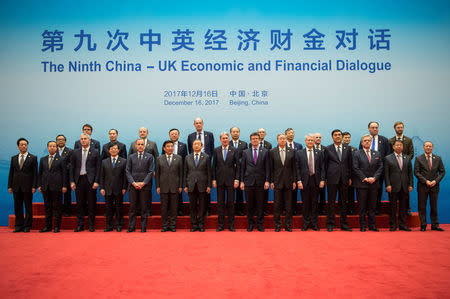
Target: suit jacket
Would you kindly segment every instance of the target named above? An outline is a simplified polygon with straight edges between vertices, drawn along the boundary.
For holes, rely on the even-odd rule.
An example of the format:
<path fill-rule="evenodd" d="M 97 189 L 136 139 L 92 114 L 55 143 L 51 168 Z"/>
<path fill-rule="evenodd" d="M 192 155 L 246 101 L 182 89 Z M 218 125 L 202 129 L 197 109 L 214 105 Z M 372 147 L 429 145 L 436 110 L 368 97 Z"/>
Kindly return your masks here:
<path fill-rule="evenodd" d="M 269 142 L 265 140 L 263 142 L 263 148 L 267 149 L 268 150 L 272 149 L 272 144 Z M 252 148 L 252 144 L 250 142 L 248 145 L 248 148 Z M 260 144 L 261 146 L 261 143 Z"/>
<path fill-rule="evenodd" d="M 181 156 L 173 153 L 172 157 L 170 167 L 168 163 L 166 153 L 163 153 L 157 160 L 155 169 L 155 180 L 156 188 L 160 188 L 160 193 L 178 193 L 178 189 L 182 188 L 183 174 L 183 160 Z"/>
<path fill-rule="evenodd" d="M 116 195 L 120 195 L 123 189 L 127 189 L 128 182 L 126 176 L 126 168 L 127 160 L 124 158 L 119 156 L 115 163 L 115 167 L 113 168 L 111 157 L 106 158 L 102 160 L 100 175 L 100 189 L 104 189 L 107 196 Z"/>
<path fill-rule="evenodd" d="M 11 160 L 8 181 L 8 188 L 12 188 L 14 192 L 22 191 L 23 192 L 31 192 L 31 188 L 37 188 L 38 172 L 38 168 L 37 157 L 29 153 L 25 159 L 21 170 L 19 164 L 19 154 L 12 157 Z"/>
<path fill-rule="evenodd" d="M 198 160 L 198 164 L 199 165 L 195 166 L 194 152 L 188 155 L 185 160 L 183 180 L 183 186 L 188 187 L 188 192 L 192 192 L 197 184 L 199 192 L 205 192 L 207 187 L 211 187 L 211 161 L 209 156 L 205 152 L 200 152 Z"/>
<path fill-rule="evenodd" d="M 151 190 L 152 188 L 153 169 L 154 161 L 153 155 L 149 154 L 150 153 L 144 151 L 141 161 L 139 161 L 137 152 L 130 155 L 127 160 L 126 169 L 126 175 L 129 185 L 131 185 L 135 182 L 145 182 L 144 190 Z"/>
<path fill-rule="evenodd" d="M 370 184 L 366 182 L 362 182 L 363 178 L 373 177 L 376 179 L 373 184 L 379 185 L 379 181 L 383 173 L 383 159 L 378 151 L 370 150 L 371 159 L 370 164 L 366 152 L 362 149 L 355 152 L 354 151 L 353 158 L 354 186 L 357 188 L 368 188 Z"/>
<path fill-rule="evenodd" d="M 392 192 L 398 192 L 402 190 L 407 193 L 409 193 L 408 187 L 413 185 L 413 176 L 412 163 L 410 158 L 408 155 L 402 154 L 402 170 L 399 166 L 395 152 L 385 157 L 384 167 L 385 179 L 385 186 L 392 186 Z"/>
<path fill-rule="evenodd" d="M 403 149 L 402 153 L 409 156 L 411 161 L 414 157 L 414 148 L 413 143 L 411 138 L 404 136 L 403 137 Z M 395 136 L 391 138 L 390 137 L 389 142 L 392 148 L 396 140 L 396 136 Z"/>
<path fill-rule="evenodd" d="M 319 150 L 323 152 L 325 151 L 325 147 L 321 144 L 319 146 Z M 314 144 L 314 148 L 317 149 L 316 146 L 316 144 Z"/>
<path fill-rule="evenodd" d="M 295 150 L 287 147 L 285 147 L 285 161 L 283 166 L 280 155 L 280 148 L 277 146 L 269 151 L 270 171 L 270 183 L 274 183 L 274 189 L 280 190 L 283 189 L 292 189 L 293 183 L 297 181 L 296 178 L 296 173 Z"/>
<path fill-rule="evenodd" d="M 236 149 L 238 150 L 239 156 L 239 167 L 241 160 L 243 151 L 248 148 L 248 144 L 244 141 L 240 140 L 238 140 L 238 145 Z M 232 139 L 229 144 L 232 147 L 234 147 L 234 142 Z"/>
<path fill-rule="evenodd" d="M 301 181 L 304 186 L 308 185 L 309 179 L 310 178 L 309 174 L 308 157 L 307 159 L 308 152 L 307 148 L 301 150 L 296 152 L 297 179 L 297 181 Z M 314 159 L 315 181 L 316 188 L 318 187 L 321 181 L 325 181 L 326 176 L 324 162 L 324 153 L 320 150 L 313 148 Z"/>
<path fill-rule="evenodd" d="M 56 191 L 61 192 L 63 187 L 68 187 L 68 180 L 66 177 L 68 173 L 66 165 L 65 160 L 58 156 L 60 155 L 55 154 L 53 158 L 52 166 L 49 170 L 49 155 L 45 156 L 40 159 L 38 177 L 38 187 L 41 187 L 41 191 L 50 191 L 54 192 Z"/>
<path fill-rule="evenodd" d="M 101 160 L 100 155 L 98 151 L 90 146 L 88 153 L 86 161 L 86 169 L 88 181 L 91 185 L 95 182 L 99 183 L 100 175 Z M 78 181 L 80 174 L 82 158 L 82 148 L 78 148 L 73 151 L 71 158 L 70 182 L 73 182 L 78 185 Z"/>
<path fill-rule="evenodd" d="M 69 188 L 70 183 L 69 180 L 70 180 L 71 156 L 73 152 L 73 151 L 71 148 L 65 147 L 61 155 L 59 153 L 59 147 L 56 152 L 56 156 L 64 160 L 64 162 L 66 166 L 66 184 Z M 70 191 L 69 189 L 68 193 Z"/>
<path fill-rule="evenodd" d="M 91 148 L 95 148 L 100 154 L 101 151 L 101 147 L 100 142 L 96 140 L 91 138 L 90 145 Z M 82 148 L 80 140 L 77 140 L 74 145 L 74 149 L 77 149 Z"/>
<path fill-rule="evenodd" d="M 187 155 L 187 147 L 185 143 L 178 141 L 178 144 L 177 155 L 181 156 L 183 163 L 184 161 L 184 160 Z M 164 148 L 162 148 L 162 154 L 165 154 Z"/>
<path fill-rule="evenodd" d="M 346 144 L 341 144 L 342 150 L 342 160 L 340 161 L 334 144 L 325 147 L 324 153 L 325 161 L 325 167 L 327 184 L 337 184 L 342 181 L 344 184 L 348 184 L 348 180 L 351 179 L 352 165 L 352 156 L 350 148 Z"/>
<path fill-rule="evenodd" d="M 436 184 L 435 188 L 439 189 L 439 184 L 445 175 L 445 171 L 443 163 L 441 157 L 433 154 L 431 155 L 432 165 L 431 171 L 429 168 L 428 163 L 425 154 L 423 154 L 415 158 L 414 169 L 414 174 L 418 180 L 418 184 L 426 184 L 426 180 L 432 181 L 436 179 Z"/>
<path fill-rule="evenodd" d="M 119 148 L 119 152 L 118 156 L 123 158 L 127 160 L 127 156 L 126 145 L 122 143 L 117 141 L 116 143 L 117 143 Z M 105 144 L 104 143 L 102 150 L 102 160 L 103 160 L 110 157 L 109 148 L 112 143 L 113 142 L 109 142 Z"/>
<path fill-rule="evenodd" d="M 391 145 L 386 137 L 379 135 L 378 136 L 378 151 L 384 162 L 384 159 L 385 157 L 392 152 L 392 148 Z M 360 143 L 359 149 L 362 149 L 362 145 Z"/>
<path fill-rule="evenodd" d="M 216 180 L 217 186 L 234 187 L 234 180 L 239 180 L 239 161 L 240 155 L 239 151 L 230 145 L 228 147 L 226 160 L 224 161 L 223 155 L 222 146 L 216 147 L 214 150 L 213 157 L 212 176 L 212 180 Z"/>
<path fill-rule="evenodd" d="M 214 136 L 212 132 L 204 131 L 203 130 L 204 136 L 204 141 L 203 148 L 205 153 L 212 159 L 214 147 Z M 194 132 L 188 135 L 187 143 L 189 152 L 189 154 L 193 153 L 193 151 L 192 144 L 195 139 L 197 139 L 197 132 Z"/>
<path fill-rule="evenodd" d="M 155 160 L 159 155 L 159 154 L 156 143 L 147 139 L 146 145 L 144 149 L 144 152 L 151 154 Z M 135 142 L 132 142 L 130 146 L 128 155 L 130 156 L 132 154 L 136 153 L 137 151 L 135 144 Z"/>
<path fill-rule="evenodd" d="M 254 163 L 253 154 L 253 148 L 245 149 L 242 155 L 240 171 L 240 181 L 244 183 L 246 187 L 263 187 L 266 182 L 270 182 L 270 161 L 269 152 L 266 148 L 258 147 L 258 156 L 256 164 Z"/>
<path fill-rule="evenodd" d="M 294 150 L 299 151 L 297 150 L 302 150 L 303 148 L 302 144 L 298 143 L 294 141 L 293 143 L 294 149 Z M 286 146 L 289 147 L 289 142 L 287 142 Z"/>

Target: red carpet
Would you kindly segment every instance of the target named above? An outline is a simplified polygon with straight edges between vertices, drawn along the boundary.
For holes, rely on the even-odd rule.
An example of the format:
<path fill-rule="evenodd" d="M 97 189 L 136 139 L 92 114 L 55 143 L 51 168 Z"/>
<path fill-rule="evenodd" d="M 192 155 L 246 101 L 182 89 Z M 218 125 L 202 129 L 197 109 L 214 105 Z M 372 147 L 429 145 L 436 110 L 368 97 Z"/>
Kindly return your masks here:
<path fill-rule="evenodd" d="M 204 233 L 180 230 L 175 233 L 151 230 L 146 233 L 84 232 L 63 231 L 59 234 L 31 232 L 13 234 L 11 229 L 0 227 L 0 268 L 2 272 L 0 283 L 0 298 L 144 298 L 271 298 L 328 297 L 373 298 L 449 298 L 450 285 L 450 225 L 442 225 L 446 232 L 421 232 L 416 228 L 411 232 L 390 232 L 384 229 L 379 232 L 302 232 L 298 231 L 277 233 L 268 230 L 264 233 L 239 230 L 235 233 L 208 231 Z"/>

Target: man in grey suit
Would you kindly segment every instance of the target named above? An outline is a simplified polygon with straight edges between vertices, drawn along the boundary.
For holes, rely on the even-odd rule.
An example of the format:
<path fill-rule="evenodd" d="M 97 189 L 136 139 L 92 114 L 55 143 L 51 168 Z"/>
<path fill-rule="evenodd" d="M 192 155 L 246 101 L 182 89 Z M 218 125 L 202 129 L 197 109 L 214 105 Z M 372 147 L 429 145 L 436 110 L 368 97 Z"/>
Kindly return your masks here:
<path fill-rule="evenodd" d="M 433 148 L 432 142 L 428 141 L 424 143 L 424 154 L 416 157 L 414 167 L 414 174 L 417 178 L 418 206 L 419 214 L 421 225 L 421 231 L 426 231 L 427 222 L 426 217 L 426 207 L 428 196 L 430 199 L 430 207 L 431 229 L 438 231 L 444 231 L 439 226 L 437 211 L 437 203 L 439 191 L 439 185 L 445 174 L 444 166 L 441 157 L 436 155 L 432 154 Z"/>
<path fill-rule="evenodd" d="M 152 184 L 154 159 L 152 154 L 144 151 L 145 145 L 145 141 L 142 139 L 137 139 L 135 142 L 136 153 L 129 155 L 126 167 L 126 174 L 129 185 L 130 204 L 129 217 L 129 227 L 127 232 L 134 232 L 136 223 L 137 209 L 140 209 L 141 221 L 141 232 L 146 232 L 148 213 L 148 207 L 147 203 Z"/>
<path fill-rule="evenodd" d="M 156 159 L 155 176 L 155 184 L 157 193 L 160 195 L 161 203 L 161 210 L 162 232 L 170 231 L 174 232 L 176 231 L 177 211 L 177 206 L 178 196 L 182 191 L 183 165 L 183 160 L 181 156 L 174 153 L 174 145 L 173 141 L 169 140 L 164 142 L 163 147 L 163 154 Z M 170 224 L 168 220 L 168 216 L 170 216 Z"/>
<path fill-rule="evenodd" d="M 192 228 L 191 227 L 191 232 L 198 231 L 205 232 L 204 225 L 206 214 L 207 197 L 210 193 L 211 187 L 211 159 L 206 153 L 201 151 L 202 147 L 202 143 L 200 139 L 195 139 L 192 144 L 193 152 L 187 156 L 185 160 L 183 181 L 184 191 L 188 194 L 190 202 L 190 216 Z"/>
<path fill-rule="evenodd" d="M 115 225 L 118 232 L 122 231 L 123 223 L 123 196 L 125 195 L 128 184 L 125 172 L 127 159 L 119 156 L 120 151 L 118 143 L 109 144 L 109 156 L 102 161 L 100 180 L 100 189 L 101 195 L 105 197 L 106 207 L 106 227 L 104 231 L 108 232 L 113 230 L 113 217 L 115 214 Z"/>
<path fill-rule="evenodd" d="M 144 152 L 151 154 L 155 160 L 154 161 L 158 158 L 159 154 L 156 143 L 155 142 L 148 139 L 148 130 L 146 127 L 143 127 L 139 128 L 139 138 L 143 140 L 144 142 Z M 153 181 L 151 179 L 150 187 L 150 191 L 148 195 L 147 202 L 147 212 L 150 217 L 152 214 L 151 208 L 152 204 L 152 183 Z M 135 143 L 135 142 L 131 143 L 129 151 L 129 155 L 130 155 L 137 152 L 137 151 Z"/>
<path fill-rule="evenodd" d="M 390 208 L 390 231 L 395 231 L 397 227 L 397 219 L 396 215 L 397 211 L 397 201 L 399 201 L 399 219 L 398 223 L 399 230 L 412 231 L 406 225 L 406 216 L 408 207 L 407 205 L 409 194 L 413 189 L 413 176 L 412 163 L 410 157 L 402 153 L 403 149 L 403 142 L 400 140 L 395 140 L 393 148 L 395 152 L 385 157 L 384 167 L 386 190 L 389 194 Z"/>

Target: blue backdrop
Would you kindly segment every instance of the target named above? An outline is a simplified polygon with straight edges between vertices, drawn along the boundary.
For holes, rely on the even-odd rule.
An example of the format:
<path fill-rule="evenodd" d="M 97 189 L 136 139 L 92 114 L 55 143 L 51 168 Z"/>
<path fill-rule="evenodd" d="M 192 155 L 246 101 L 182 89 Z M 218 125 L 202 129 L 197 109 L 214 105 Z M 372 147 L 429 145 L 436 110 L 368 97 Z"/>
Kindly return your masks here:
<path fill-rule="evenodd" d="M 361 135 L 366 133 L 368 120 L 380 121 L 380 134 L 391 138 L 394 134 L 392 126 L 397 119 L 405 122 L 405 135 L 413 137 L 416 152 L 421 153 L 424 139 L 435 143 L 435 153 L 442 156 L 445 165 L 450 165 L 450 144 L 447 134 L 450 89 L 449 85 L 450 5 L 448 1 L 320 1 L 230 1 L 226 3 L 205 1 L 147 1 L 127 3 L 123 1 L 44 1 L 1 1 L 0 6 L 0 31 L 3 41 L 0 50 L 2 105 L 0 123 L 3 130 L 0 146 L 0 225 L 7 225 L 8 215 L 13 213 L 13 197 L 7 191 L 7 178 L 11 156 L 17 153 L 16 141 L 21 135 L 30 139 L 29 151 L 41 158 L 46 152 L 45 143 L 60 133 L 67 135 L 69 147 L 78 139 L 83 122 L 94 125 L 93 137 L 103 143 L 108 141 L 107 129 L 119 129 L 119 140 L 128 145 L 136 138 L 139 126 L 148 126 L 151 140 L 157 141 L 159 150 L 171 127 L 179 128 L 183 142 L 194 129 L 192 122 L 197 115 L 205 119 L 205 128 L 216 135 L 234 125 L 239 125 L 244 140 L 248 140 L 248 133 L 264 126 L 268 133 L 268 140 L 274 143 L 276 134 L 288 127 L 295 128 L 297 142 L 303 143 L 303 136 L 310 132 L 322 132 L 324 144 L 331 143 L 330 131 L 335 128 L 350 131 L 353 136 L 352 145 L 356 146 Z M 440 222 L 450 222 L 449 179 L 443 178 L 439 200 Z M 417 210 L 417 195 L 415 189 L 411 196 L 413 210 Z M 34 201 L 42 201 L 41 195 L 35 195 Z"/>

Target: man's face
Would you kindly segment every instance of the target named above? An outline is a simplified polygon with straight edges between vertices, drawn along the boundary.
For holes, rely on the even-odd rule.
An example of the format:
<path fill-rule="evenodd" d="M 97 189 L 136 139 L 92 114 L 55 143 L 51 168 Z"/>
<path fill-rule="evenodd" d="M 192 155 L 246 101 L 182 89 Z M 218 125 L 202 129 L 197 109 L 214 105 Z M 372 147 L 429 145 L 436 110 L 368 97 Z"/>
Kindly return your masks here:
<path fill-rule="evenodd" d="M 266 135 L 266 131 L 263 129 L 259 129 L 261 130 L 258 130 L 259 137 L 261 141 L 263 141 Z"/>
<path fill-rule="evenodd" d="M 113 142 L 117 141 L 118 134 L 117 133 L 115 130 L 110 130 L 109 133 L 109 138 L 111 142 Z"/>
<path fill-rule="evenodd" d="M 294 140 L 295 134 L 294 130 L 288 130 L 286 133 L 286 137 L 289 142 L 292 142 Z"/>
<path fill-rule="evenodd" d="M 315 137 L 311 136 L 307 136 L 305 139 L 305 143 L 307 148 L 310 149 L 314 146 L 315 141 Z"/>
<path fill-rule="evenodd" d="M 172 155 L 174 150 L 174 147 L 172 143 L 168 143 L 164 146 L 164 150 L 167 155 Z"/>
<path fill-rule="evenodd" d="M 371 123 L 368 129 L 369 129 L 370 135 L 374 136 L 378 135 L 378 124 L 376 123 Z"/>
<path fill-rule="evenodd" d="M 368 137 L 364 137 L 361 142 L 363 147 L 365 150 L 369 150 L 371 146 L 372 140 L 372 138 L 371 138 L 367 136 Z"/>
<path fill-rule="evenodd" d="M 56 153 L 57 147 L 56 143 L 54 142 L 50 142 L 47 147 L 48 151 L 50 155 L 54 155 Z"/>
<path fill-rule="evenodd" d="M 321 144 L 321 140 L 322 138 L 321 134 L 315 134 L 315 143 L 316 145 L 320 145 Z"/>
<path fill-rule="evenodd" d="M 19 142 L 18 148 L 21 153 L 23 153 L 27 152 L 28 144 L 26 141 L 23 140 Z"/>
<path fill-rule="evenodd" d="M 404 129 L 404 125 L 403 124 L 400 124 L 396 125 L 394 129 L 395 129 L 396 134 L 400 136 L 403 134 Z"/>
<path fill-rule="evenodd" d="M 351 136 L 347 134 L 348 135 L 344 135 L 343 138 L 343 143 L 350 144 L 351 140 Z"/>
<path fill-rule="evenodd" d="M 335 132 L 332 134 L 332 138 L 335 144 L 340 144 L 342 141 L 342 133 L 340 132 Z"/>
<path fill-rule="evenodd" d="M 84 126 L 82 131 L 84 132 L 82 133 L 88 134 L 90 136 L 92 133 L 92 129 L 90 127 L 86 126 Z"/>
<path fill-rule="evenodd" d="M 253 137 L 252 135 L 250 141 L 253 147 L 257 147 L 259 144 L 260 140 L 259 136 L 254 135 Z"/>
<path fill-rule="evenodd" d="M 173 130 L 169 132 L 169 137 L 171 141 L 176 142 L 177 142 L 179 138 L 179 134 L 178 130 Z M 173 145 L 172 146 L 173 148 Z"/>
<path fill-rule="evenodd" d="M 143 127 L 139 129 L 139 137 L 142 139 L 146 139 L 148 135 L 148 131 L 147 128 L 145 128 Z"/>
<path fill-rule="evenodd" d="M 240 136 L 240 131 L 239 129 L 235 127 L 236 128 L 232 128 L 230 133 L 232 137 L 233 140 L 238 140 Z"/>
<path fill-rule="evenodd" d="M 89 146 L 90 142 L 90 140 L 87 136 L 83 135 L 81 135 L 80 140 L 80 142 L 82 146 L 83 147 L 85 148 Z"/>
<path fill-rule="evenodd" d="M 200 119 L 195 119 L 194 121 L 194 125 L 197 131 L 200 132 L 203 130 L 203 125 L 204 125 L 202 120 Z"/>
<path fill-rule="evenodd" d="M 285 148 L 284 147 L 286 146 L 287 140 L 286 135 L 282 134 L 283 135 L 279 135 L 277 139 L 277 140 L 279 147 Z"/>
<path fill-rule="evenodd" d="M 393 145 L 394 152 L 398 154 L 402 153 L 403 149 L 403 143 L 399 142 L 395 142 L 394 147 Z"/>
<path fill-rule="evenodd" d="M 202 144 L 200 140 L 195 140 L 193 143 L 192 147 L 193 147 L 194 152 L 198 153 L 199 152 L 200 152 L 202 148 Z"/>
<path fill-rule="evenodd" d="M 66 141 L 66 140 L 63 136 L 59 136 L 58 138 L 57 136 L 56 142 L 58 147 L 61 148 L 65 147 Z"/>
<path fill-rule="evenodd" d="M 433 144 L 430 142 L 426 142 L 424 145 L 424 152 L 428 155 L 432 153 L 433 148 Z"/>
<path fill-rule="evenodd" d="M 222 144 L 223 147 L 227 147 L 229 143 L 230 139 L 229 139 L 228 135 L 224 134 L 220 137 L 220 140 Z"/>
<path fill-rule="evenodd" d="M 136 146 L 137 151 L 140 153 L 142 153 L 144 150 L 145 144 L 144 140 L 140 139 L 141 140 L 137 140 L 135 144 Z"/>
<path fill-rule="evenodd" d="M 115 146 L 111 146 L 109 149 L 109 152 L 112 157 L 116 157 L 118 155 L 119 151 L 118 147 L 117 145 L 113 145 Z"/>

